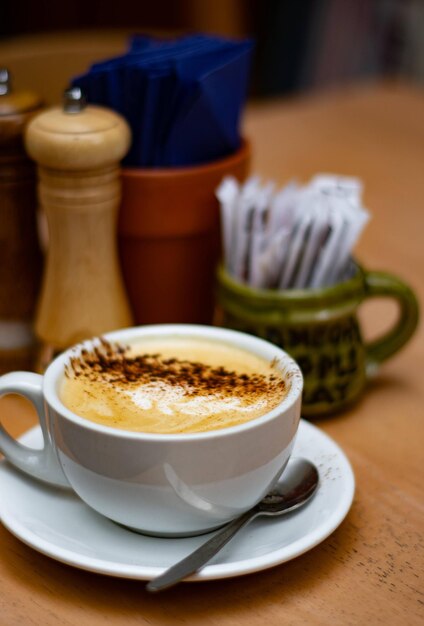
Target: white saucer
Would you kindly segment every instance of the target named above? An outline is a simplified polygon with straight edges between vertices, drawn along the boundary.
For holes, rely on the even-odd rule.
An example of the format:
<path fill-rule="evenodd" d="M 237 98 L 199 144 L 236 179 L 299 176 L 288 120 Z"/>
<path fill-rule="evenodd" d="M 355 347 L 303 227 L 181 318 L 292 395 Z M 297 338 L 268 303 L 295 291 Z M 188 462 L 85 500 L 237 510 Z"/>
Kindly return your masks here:
<path fill-rule="evenodd" d="M 62 562 L 82 569 L 113 576 L 136 579 L 151 579 L 195 549 L 210 536 L 171 539 L 150 537 L 132 533 L 97 514 L 70 492 L 56 488 L 51 488 L 29 478 L 2 461 L 0 465 L 0 518 L 5 527 L 23 542 L 42 553 Z M 202 570 L 189 580 L 206 580 L 230 577 L 262 570 L 290 560 L 313 548 L 331 534 L 343 520 L 351 505 L 354 492 L 354 476 L 347 458 L 335 442 L 317 428 L 302 419 L 293 455 L 308 458 L 316 464 L 320 473 L 320 486 L 312 501 L 300 510 L 279 518 L 258 518 L 244 529 Z M 42 447 L 41 428 L 35 427 L 20 438 L 21 442 L 31 447 Z"/>

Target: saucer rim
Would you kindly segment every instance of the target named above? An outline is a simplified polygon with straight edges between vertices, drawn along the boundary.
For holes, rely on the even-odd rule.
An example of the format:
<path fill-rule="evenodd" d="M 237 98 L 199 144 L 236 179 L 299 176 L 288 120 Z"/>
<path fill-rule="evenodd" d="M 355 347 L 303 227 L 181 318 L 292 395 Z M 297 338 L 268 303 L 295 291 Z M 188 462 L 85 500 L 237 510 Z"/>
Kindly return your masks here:
<path fill-rule="evenodd" d="M 291 543 L 277 550 L 256 557 L 225 563 L 205 566 L 201 571 L 186 579 L 189 582 L 221 579 L 245 575 L 274 567 L 298 557 L 317 546 L 335 531 L 345 518 L 351 507 L 355 491 L 355 479 L 351 465 L 342 449 L 330 436 L 309 422 L 300 419 L 306 437 L 309 433 L 325 440 L 334 449 L 344 480 L 344 488 L 339 501 L 329 517 L 315 529 Z M 53 544 L 33 533 L 23 524 L 16 520 L 12 513 L 8 513 L 8 504 L 0 501 L 0 521 L 8 531 L 25 544 L 46 556 L 65 564 L 90 572 L 127 579 L 149 580 L 165 571 L 166 567 L 154 566 L 131 565 L 127 563 L 117 563 L 86 556 Z M 27 444 L 41 428 L 36 425 L 18 438 L 21 443 Z M 3 459 L 0 465 L 6 464 L 12 471 L 18 471 Z M 41 482 L 36 485 L 42 488 Z"/>

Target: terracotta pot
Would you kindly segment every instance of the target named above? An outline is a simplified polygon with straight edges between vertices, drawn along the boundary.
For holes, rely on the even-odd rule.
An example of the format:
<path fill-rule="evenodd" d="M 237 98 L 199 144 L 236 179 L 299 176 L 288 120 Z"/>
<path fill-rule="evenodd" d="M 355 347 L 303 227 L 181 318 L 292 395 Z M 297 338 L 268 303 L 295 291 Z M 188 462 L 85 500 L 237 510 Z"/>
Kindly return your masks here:
<path fill-rule="evenodd" d="M 242 182 L 248 174 L 250 162 L 250 144 L 245 141 L 237 152 L 221 160 L 195 167 L 158 169 L 122 169 L 122 203 L 119 215 L 119 250 L 123 274 L 136 324 L 163 323 L 212 323 L 214 303 L 214 276 L 220 253 L 219 205 L 214 192 L 224 176 L 233 175 Z"/>

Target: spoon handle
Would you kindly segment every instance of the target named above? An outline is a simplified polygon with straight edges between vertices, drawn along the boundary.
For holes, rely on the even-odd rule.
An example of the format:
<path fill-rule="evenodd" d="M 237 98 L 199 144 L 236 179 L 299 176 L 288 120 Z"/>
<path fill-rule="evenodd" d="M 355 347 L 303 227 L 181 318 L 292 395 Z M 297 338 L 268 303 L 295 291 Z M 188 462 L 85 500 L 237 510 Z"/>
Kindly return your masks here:
<path fill-rule="evenodd" d="M 149 582 L 146 586 L 146 589 L 151 592 L 156 592 L 174 585 L 195 572 L 208 562 L 211 558 L 225 546 L 239 530 L 254 518 L 260 511 L 255 507 L 234 520 L 219 531 L 215 535 L 186 557 Z"/>

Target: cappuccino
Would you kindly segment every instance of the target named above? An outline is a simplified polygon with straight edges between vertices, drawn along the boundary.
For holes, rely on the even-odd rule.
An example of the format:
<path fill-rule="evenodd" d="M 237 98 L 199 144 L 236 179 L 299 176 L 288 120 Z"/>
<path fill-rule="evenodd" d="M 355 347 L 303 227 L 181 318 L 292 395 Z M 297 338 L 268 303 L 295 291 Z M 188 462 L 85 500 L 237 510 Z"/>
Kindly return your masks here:
<path fill-rule="evenodd" d="M 106 426 L 138 432 L 171 434 L 202 432 L 231 427 L 249 421 L 267 413 L 281 403 L 287 392 L 287 382 L 274 362 L 270 363 L 254 354 L 225 343 L 196 337 L 149 337 L 127 346 L 109 343 L 101 339 L 89 350 L 84 350 L 69 360 L 60 387 L 60 398 L 65 406 L 79 416 Z"/>

